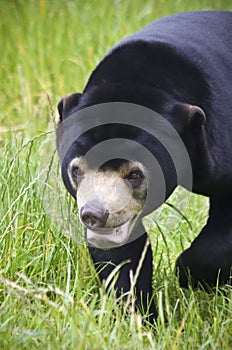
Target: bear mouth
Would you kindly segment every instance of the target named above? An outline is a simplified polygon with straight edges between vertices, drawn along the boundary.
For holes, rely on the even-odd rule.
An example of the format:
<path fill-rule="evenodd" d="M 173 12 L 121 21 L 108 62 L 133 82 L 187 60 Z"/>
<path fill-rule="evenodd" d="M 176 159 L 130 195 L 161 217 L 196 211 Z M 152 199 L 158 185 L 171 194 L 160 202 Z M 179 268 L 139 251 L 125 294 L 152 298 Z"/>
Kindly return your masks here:
<path fill-rule="evenodd" d="M 127 243 L 129 237 L 135 223 L 135 218 L 134 218 L 127 220 L 125 223 L 120 226 L 111 228 L 97 228 L 93 230 L 87 228 L 87 240 L 89 245 L 101 249 L 109 249 L 123 245 Z"/>

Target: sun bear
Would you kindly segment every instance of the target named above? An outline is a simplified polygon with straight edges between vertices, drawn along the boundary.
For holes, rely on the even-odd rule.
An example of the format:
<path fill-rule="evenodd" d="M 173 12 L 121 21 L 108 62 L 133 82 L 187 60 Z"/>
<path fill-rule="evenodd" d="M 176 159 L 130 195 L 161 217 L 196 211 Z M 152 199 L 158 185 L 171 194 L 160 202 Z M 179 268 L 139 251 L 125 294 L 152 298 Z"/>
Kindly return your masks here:
<path fill-rule="evenodd" d="M 159 207 L 179 184 L 191 191 L 210 197 L 209 217 L 206 225 L 190 246 L 177 258 L 176 269 L 181 287 L 202 285 L 206 288 L 229 282 L 232 263 L 232 51 L 232 11 L 196 11 L 176 14 L 156 21 L 122 40 L 108 52 L 92 73 L 82 93 L 77 93 L 63 97 L 58 106 L 60 121 L 56 130 L 57 147 L 61 164 L 62 178 L 67 189 L 77 201 L 80 220 L 86 228 L 86 235 L 90 253 L 101 280 L 105 279 L 117 265 L 122 264 L 115 288 L 118 295 L 129 291 L 140 262 L 139 273 L 134 284 L 137 307 L 148 313 L 150 323 L 158 316 L 152 294 L 152 251 L 141 218 Z"/>

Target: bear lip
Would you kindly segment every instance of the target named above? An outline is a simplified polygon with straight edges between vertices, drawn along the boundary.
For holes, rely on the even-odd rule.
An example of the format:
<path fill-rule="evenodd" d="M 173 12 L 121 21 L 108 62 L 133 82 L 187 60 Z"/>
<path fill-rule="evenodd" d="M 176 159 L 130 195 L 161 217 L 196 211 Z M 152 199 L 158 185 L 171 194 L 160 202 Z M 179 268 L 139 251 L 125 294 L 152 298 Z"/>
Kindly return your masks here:
<path fill-rule="evenodd" d="M 134 221 L 134 218 L 127 220 L 125 223 L 120 226 L 112 228 L 108 228 L 92 229 L 87 228 L 87 240 L 89 244 L 89 245 L 102 249 L 108 249 L 112 248 L 126 244 L 127 241 L 131 231 L 134 225 L 133 225 L 135 220 Z"/>

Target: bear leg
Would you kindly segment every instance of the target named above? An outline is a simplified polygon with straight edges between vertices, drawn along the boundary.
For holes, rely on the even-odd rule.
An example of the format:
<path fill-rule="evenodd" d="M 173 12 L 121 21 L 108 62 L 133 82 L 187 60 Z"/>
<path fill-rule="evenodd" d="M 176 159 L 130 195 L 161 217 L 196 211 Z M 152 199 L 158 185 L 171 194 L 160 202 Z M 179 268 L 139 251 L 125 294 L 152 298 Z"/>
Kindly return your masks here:
<path fill-rule="evenodd" d="M 131 284 L 130 271 L 132 271 L 135 277 L 138 265 L 148 238 L 146 232 L 142 236 L 131 242 L 120 247 L 104 250 L 90 246 L 88 247 L 97 271 L 101 281 L 106 280 L 110 273 L 114 270 L 115 266 L 127 261 L 127 263 L 123 264 L 120 270 L 118 278 L 115 284 L 116 293 L 117 297 L 131 290 Z M 135 294 L 136 298 L 135 303 L 135 307 L 143 313 L 149 315 L 147 319 L 152 325 L 157 316 L 156 308 L 152 296 L 152 274 L 153 270 L 152 265 L 152 252 L 150 243 L 149 242 L 146 252 L 135 286 Z"/>
<path fill-rule="evenodd" d="M 179 278 L 180 286 L 184 288 L 190 286 L 195 289 L 200 286 L 209 291 L 213 287 L 227 283 L 231 283 L 232 251 L 232 201 L 224 198 L 210 198 L 210 206 L 208 222 L 199 235 L 193 242 L 190 247 L 183 252 L 178 258 L 176 264 L 176 272 Z"/>

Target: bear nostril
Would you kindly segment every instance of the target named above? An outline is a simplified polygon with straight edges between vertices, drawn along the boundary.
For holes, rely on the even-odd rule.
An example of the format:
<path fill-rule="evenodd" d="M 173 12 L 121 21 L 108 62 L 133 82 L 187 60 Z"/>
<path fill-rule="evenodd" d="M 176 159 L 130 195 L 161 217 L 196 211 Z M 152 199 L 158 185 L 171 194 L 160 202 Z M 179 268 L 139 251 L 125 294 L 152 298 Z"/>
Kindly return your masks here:
<path fill-rule="evenodd" d="M 86 225 L 90 227 L 103 227 L 105 224 L 107 220 L 109 214 L 107 211 L 99 210 L 89 205 L 85 205 L 81 208 L 80 213 L 80 217 L 82 222 Z"/>
<path fill-rule="evenodd" d="M 95 216 L 93 215 L 85 215 L 81 217 L 82 222 L 88 226 L 93 227 L 100 227 L 101 225 L 101 220 Z"/>

